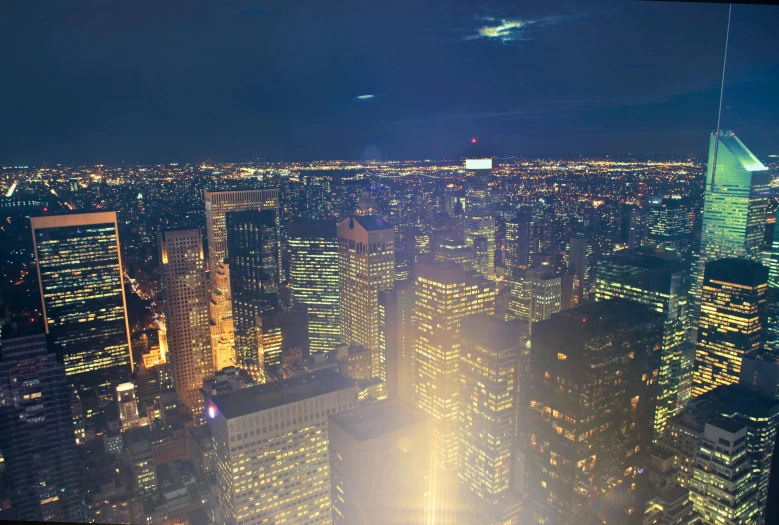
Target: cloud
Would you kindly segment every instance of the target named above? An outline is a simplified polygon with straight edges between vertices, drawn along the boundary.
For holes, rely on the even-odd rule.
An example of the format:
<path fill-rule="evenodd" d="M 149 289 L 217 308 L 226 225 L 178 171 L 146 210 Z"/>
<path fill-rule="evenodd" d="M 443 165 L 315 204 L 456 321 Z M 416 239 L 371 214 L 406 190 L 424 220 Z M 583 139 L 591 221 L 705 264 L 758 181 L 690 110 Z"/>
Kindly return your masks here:
<path fill-rule="evenodd" d="M 362 95 L 355 97 L 356 100 L 367 100 L 375 98 L 375 95 L 373 94 L 366 94 Z"/>
<path fill-rule="evenodd" d="M 573 17 L 549 16 L 533 20 L 513 18 L 511 19 L 498 19 L 490 17 L 479 19 L 485 24 L 478 28 L 476 33 L 464 37 L 465 40 L 490 39 L 499 40 L 504 43 L 528 40 L 534 38 L 528 34 L 530 28 L 557 24 Z"/>

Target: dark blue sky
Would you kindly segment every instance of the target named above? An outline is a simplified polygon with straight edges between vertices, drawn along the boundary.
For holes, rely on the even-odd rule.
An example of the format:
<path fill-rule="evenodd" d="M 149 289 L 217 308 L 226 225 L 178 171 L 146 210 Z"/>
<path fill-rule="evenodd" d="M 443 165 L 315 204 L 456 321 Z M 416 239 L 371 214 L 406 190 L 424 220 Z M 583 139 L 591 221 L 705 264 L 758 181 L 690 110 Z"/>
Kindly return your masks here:
<path fill-rule="evenodd" d="M 0 11 L 0 163 L 153 161 L 360 158 L 370 151 L 392 159 L 457 157 L 474 136 L 494 155 L 680 154 L 704 152 L 715 124 L 728 5 L 712 4 L 609 1 L 578 2 L 372 1 L 313 1 L 163 0 L 127 2 L 3 0 Z M 732 127 L 756 153 L 779 153 L 779 6 L 734 6 L 723 127 Z"/>

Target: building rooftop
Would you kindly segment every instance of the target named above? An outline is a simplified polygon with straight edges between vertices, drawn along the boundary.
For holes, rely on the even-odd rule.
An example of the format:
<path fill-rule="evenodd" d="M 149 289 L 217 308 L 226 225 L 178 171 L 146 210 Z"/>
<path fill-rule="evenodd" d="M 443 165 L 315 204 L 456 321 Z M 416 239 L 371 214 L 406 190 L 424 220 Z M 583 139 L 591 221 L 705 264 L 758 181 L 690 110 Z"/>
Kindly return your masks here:
<path fill-rule="evenodd" d="M 669 273 L 679 273 L 684 271 L 684 266 L 679 262 L 675 260 L 675 252 L 667 250 L 659 250 L 646 248 L 641 248 L 621 251 L 614 255 L 607 258 L 604 262 L 615 264 L 637 267 L 648 270 Z"/>
<path fill-rule="evenodd" d="M 544 326 L 573 328 L 577 331 L 592 334 L 623 328 L 632 328 L 638 325 L 640 320 L 645 322 L 662 321 L 663 316 L 653 311 L 647 305 L 622 299 L 612 299 L 588 304 L 554 314 L 549 320 L 538 322 L 538 327 Z M 534 328 L 535 333 L 539 328 Z"/>
<path fill-rule="evenodd" d="M 288 238 L 319 239 L 337 239 L 337 221 L 333 220 L 297 220 L 286 223 L 286 230 Z"/>
<path fill-rule="evenodd" d="M 360 224 L 365 230 L 369 231 L 390 229 L 394 227 L 394 226 L 381 216 L 373 214 L 375 215 L 355 216 L 350 218 L 349 220 L 353 220 Z"/>
<path fill-rule="evenodd" d="M 517 329 L 510 323 L 494 316 L 481 313 L 463 318 L 461 322 L 461 333 L 462 337 L 475 342 L 481 346 L 496 350 L 503 350 L 516 347 L 517 343 Z"/>
<path fill-rule="evenodd" d="M 332 416 L 329 421 L 337 425 L 357 441 L 361 442 L 387 435 L 404 428 L 425 422 L 427 418 L 423 413 L 398 400 L 389 400 L 375 403 L 347 412 Z"/>
<path fill-rule="evenodd" d="M 745 259 L 733 258 L 725 258 L 707 262 L 705 268 L 704 279 L 709 280 L 713 279 L 738 284 L 749 286 L 756 286 L 767 283 L 768 275 L 768 268 L 759 263 Z"/>
<path fill-rule="evenodd" d="M 211 402 L 226 419 L 231 419 L 285 405 L 303 400 L 354 387 L 353 382 L 334 371 L 326 369 L 292 378 L 256 386 L 215 396 L 210 398 Z"/>

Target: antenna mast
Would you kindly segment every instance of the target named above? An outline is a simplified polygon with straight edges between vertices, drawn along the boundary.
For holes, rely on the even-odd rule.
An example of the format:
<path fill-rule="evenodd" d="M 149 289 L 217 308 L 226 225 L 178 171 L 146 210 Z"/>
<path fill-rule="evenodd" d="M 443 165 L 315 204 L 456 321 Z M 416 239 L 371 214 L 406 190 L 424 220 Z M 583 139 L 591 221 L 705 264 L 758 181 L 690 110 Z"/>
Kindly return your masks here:
<path fill-rule="evenodd" d="M 714 191 L 714 187 L 717 164 L 717 160 L 719 141 L 721 129 L 720 128 L 724 90 L 725 77 L 727 58 L 728 44 L 732 10 L 732 4 L 729 4 L 728 20 L 726 33 L 726 37 L 721 84 L 717 123 L 713 160 L 711 186 L 711 191 Z"/>

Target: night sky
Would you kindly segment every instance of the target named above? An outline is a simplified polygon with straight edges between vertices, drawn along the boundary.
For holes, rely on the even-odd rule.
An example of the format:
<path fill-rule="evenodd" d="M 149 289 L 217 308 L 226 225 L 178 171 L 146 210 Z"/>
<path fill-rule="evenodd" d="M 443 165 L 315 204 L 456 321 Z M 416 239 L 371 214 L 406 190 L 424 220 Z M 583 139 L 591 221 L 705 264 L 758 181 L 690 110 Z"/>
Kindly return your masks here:
<path fill-rule="evenodd" d="M 715 125 L 728 5 L 714 4 L 608 1 L 583 2 L 370 1 L 300 1 L 162 0 L 125 2 L 69 0 L 59 1 L 2 0 L 0 8 L 0 165 L 54 163 L 215 161 L 388 158 L 392 159 L 457 158 L 473 136 L 494 156 L 550 156 L 622 154 L 703 154 Z M 734 6 L 722 128 L 732 128 L 759 155 L 779 152 L 779 6 Z"/>

